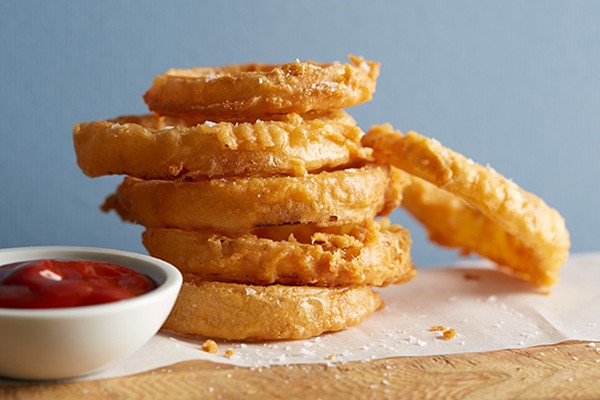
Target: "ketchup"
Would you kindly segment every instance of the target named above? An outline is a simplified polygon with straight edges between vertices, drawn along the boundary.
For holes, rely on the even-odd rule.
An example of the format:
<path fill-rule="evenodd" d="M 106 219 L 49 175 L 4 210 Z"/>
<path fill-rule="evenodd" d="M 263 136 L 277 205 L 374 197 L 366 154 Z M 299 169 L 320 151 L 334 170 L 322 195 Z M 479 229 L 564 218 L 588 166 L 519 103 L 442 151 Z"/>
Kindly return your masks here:
<path fill-rule="evenodd" d="M 58 308 L 73 307 L 108 303 L 138 296 L 155 288 L 156 284 L 147 276 L 127 268 L 114 264 L 103 262 L 80 260 L 41 259 L 11 263 L 0 267 L 0 307 L 7 308 Z"/>

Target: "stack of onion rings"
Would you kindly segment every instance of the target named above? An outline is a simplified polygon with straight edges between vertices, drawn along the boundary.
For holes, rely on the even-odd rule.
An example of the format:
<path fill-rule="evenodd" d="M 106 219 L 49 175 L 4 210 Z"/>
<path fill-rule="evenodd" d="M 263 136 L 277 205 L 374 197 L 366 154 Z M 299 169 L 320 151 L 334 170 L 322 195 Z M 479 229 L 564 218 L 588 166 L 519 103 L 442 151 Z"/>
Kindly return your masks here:
<path fill-rule="evenodd" d="M 489 167 L 482 166 L 442 145 L 437 141 L 412 132 L 404 135 L 387 124 L 373 127 L 362 140 L 364 144 L 374 149 L 374 157 L 381 162 L 403 169 L 414 176 L 414 183 L 407 188 L 403 205 L 428 228 L 431 239 L 443 245 L 460 248 L 463 253 L 474 252 L 512 270 L 515 274 L 542 287 L 549 287 L 557 281 L 559 270 L 568 257 L 570 245 L 569 233 L 562 216 L 538 197 L 524 190 Z"/>
<path fill-rule="evenodd" d="M 570 249 L 569 234 L 559 213 L 490 168 L 483 167 L 429 139 L 412 132 L 404 136 L 387 125 L 373 127 L 366 135 L 343 109 L 372 99 L 380 65 L 351 55 L 349 64 L 298 62 L 280 65 L 251 64 L 169 71 L 156 77 L 144 98 L 153 114 L 77 124 L 73 130 L 78 166 L 90 177 L 114 174 L 127 175 L 114 194 L 107 198 L 101 209 L 116 211 L 123 219 L 146 226 L 142 242 L 150 254 L 175 264 L 184 274 L 184 285 L 165 327 L 181 333 L 235 340 L 264 340 L 301 339 L 354 326 L 383 305 L 371 287 L 405 283 L 414 277 L 408 231 L 382 218 L 401 204 L 427 227 L 431 239 L 441 245 L 459 248 L 463 254 L 474 252 L 545 288 L 554 284 Z"/>
<path fill-rule="evenodd" d="M 125 220 L 146 226 L 142 241 L 150 254 L 175 264 L 184 274 L 185 283 L 166 328 L 180 332 L 229 339 L 300 339 L 353 326 L 383 305 L 371 287 L 408 282 L 416 274 L 410 258 L 409 232 L 385 219 L 377 220 L 399 206 L 404 188 L 411 181 L 391 167 L 374 163 L 371 149 L 362 145 L 363 132 L 343 109 L 371 99 L 380 65 L 354 56 L 350 63 L 321 64 L 310 62 L 297 62 L 276 66 L 257 64 L 169 71 L 157 77 L 144 97 L 154 115 L 120 117 L 113 120 L 77 124 L 74 129 L 74 143 L 79 167 L 90 177 L 115 174 L 127 175 L 117 191 L 106 199 L 102 210 L 114 210 Z"/>

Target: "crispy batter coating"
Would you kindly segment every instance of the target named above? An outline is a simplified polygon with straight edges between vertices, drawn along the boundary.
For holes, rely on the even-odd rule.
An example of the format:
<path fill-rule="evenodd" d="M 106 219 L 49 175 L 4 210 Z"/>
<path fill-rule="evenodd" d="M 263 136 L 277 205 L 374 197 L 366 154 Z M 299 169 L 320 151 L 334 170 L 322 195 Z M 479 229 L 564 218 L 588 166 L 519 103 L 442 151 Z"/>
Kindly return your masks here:
<path fill-rule="evenodd" d="M 373 128 L 363 139 L 363 144 L 374 148 L 374 157 L 381 162 L 389 163 L 427 181 L 452 195 L 447 195 L 418 182 L 407 191 L 409 195 L 403 204 L 420 219 L 426 223 L 433 239 L 443 244 L 459 247 L 466 252 L 472 251 L 508 267 L 520 276 L 538 285 L 548 287 L 556 282 L 559 269 L 567 259 L 570 245 L 569 234 L 562 216 L 538 197 L 524 190 L 489 167 L 484 167 L 441 145 L 438 141 L 424 137 L 414 132 L 403 135 L 386 124 Z M 456 196 L 461 199 L 454 200 L 451 196 Z"/>
<path fill-rule="evenodd" d="M 175 229 L 148 229 L 143 234 L 143 243 L 150 254 L 173 264 L 185 273 L 194 273 L 202 280 L 264 285 L 273 284 L 331 286 L 365 285 L 384 286 L 393 283 L 403 283 L 413 278 L 415 273 L 410 257 L 409 249 L 411 243 L 408 231 L 397 225 L 391 225 L 387 219 L 379 221 L 369 220 L 362 224 L 325 228 L 319 228 L 309 225 L 291 225 L 256 229 L 252 233 L 230 236 L 202 231 L 186 231 Z"/>
<path fill-rule="evenodd" d="M 336 63 L 326 64 L 311 62 L 296 62 L 280 65 L 251 64 L 187 69 L 172 69 L 155 78 L 152 86 L 143 97 L 152 111 L 160 115 L 181 116 L 202 116 L 219 121 L 226 118 L 261 116 L 273 114 L 300 113 L 345 108 L 370 100 L 375 90 L 380 64 L 365 60 L 359 57 L 349 56 L 351 63 Z"/>
<path fill-rule="evenodd" d="M 275 340 L 304 339 L 319 335 L 325 332 L 342 330 L 359 323 L 383 305 L 379 295 L 367 286 L 331 288 L 275 285 L 266 286 L 246 285 L 231 283 L 205 282 L 190 274 L 184 274 L 184 283 L 174 307 L 163 328 L 183 334 L 189 334 L 229 340 Z"/>
<path fill-rule="evenodd" d="M 385 198 L 397 192 L 391 190 L 390 167 L 369 164 L 361 168 L 354 168 L 295 177 L 228 178 L 189 182 L 181 181 L 147 180 L 126 177 L 117 190 L 116 197 L 110 197 L 102 208 L 106 210 L 113 208 L 124 218 L 152 228 L 167 227 L 188 230 L 211 230 L 226 233 L 248 232 L 257 227 L 301 223 L 313 223 L 320 226 L 331 226 L 362 222 L 389 211 L 398 203 L 398 198 Z"/>
<path fill-rule="evenodd" d="M 297 114 L 288 114 L 275 121 L 257 121 L 253 123 L 209 122 L 188 126 L 189 121 L 175 120 L 171 118 L 147 116 L 129 116 L 110 121 L 96 121 L 75 125 L 73 134 L 74 144 L 78 164 L 84 173 L 92 177 L 115 174 L 124 174 L 143 179 L 167 179 L 182 178 L 192 180 L 204 177 L 244 176 L 297 175 L 355 164 L 370 158 L 370 149 L 362 147 L 360 142 L 363 132 L 346 112 L 338 110 L 319 116 L 312 115 L 303 117 Z"/>
<path fill-rule="evenodd" d="M 557 280 L 557 271 L 544 269 L 545 259 L 535 254 L 532 248 L 525 246 L 523 242 L 487 217 L 478 210 L 472 207 L 459 198 L 416 177 L 415 182 L 405 190 L 402 205 L 419 221 L 424 225 L 432 241 L 443 246 L 461 249 L 462 254 L 476 253 L 503 266 L 509 266 L 514 273 L 541 286 L 550 286 Z"/>

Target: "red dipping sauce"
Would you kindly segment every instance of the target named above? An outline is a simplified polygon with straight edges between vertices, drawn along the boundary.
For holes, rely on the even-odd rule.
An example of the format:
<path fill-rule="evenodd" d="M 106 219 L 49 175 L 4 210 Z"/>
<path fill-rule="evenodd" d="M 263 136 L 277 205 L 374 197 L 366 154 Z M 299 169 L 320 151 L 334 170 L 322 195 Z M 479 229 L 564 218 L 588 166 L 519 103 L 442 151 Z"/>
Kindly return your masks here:
<path fill-rule="evenodd" d="M 155 282 L 147 276 L 127 268 L 114 264 L 103 262 L 80 260 L 41 259 L 18 262 L 0 266 L 0 308 L 61 308 L 94 305 L 113 302 L 134 297 L 150 291 L 156 287 Z"/>

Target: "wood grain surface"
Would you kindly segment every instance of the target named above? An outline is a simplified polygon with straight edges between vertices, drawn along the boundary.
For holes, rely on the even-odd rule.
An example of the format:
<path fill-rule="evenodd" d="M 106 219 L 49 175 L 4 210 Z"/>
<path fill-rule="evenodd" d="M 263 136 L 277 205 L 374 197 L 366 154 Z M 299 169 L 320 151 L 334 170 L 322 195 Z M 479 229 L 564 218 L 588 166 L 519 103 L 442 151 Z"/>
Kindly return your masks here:
<path fill-rule="evenodd" d="M 243 368 L 203 361 L 186 362 L 136 375 L 121 378 L 84 382 L 49 383 L 0 388 L 0 399 L 246 399 L 250 398 L 271 399 L 440 399 L 600 399 L 600 343 L 578 342 L 566 342 L 558 345 L 536 347 L 520 350 L 508 350 L 495 352 L 425 357 L 402 357 L 364 362 L 328 365 L 298 365 L 263 368 Z"/>

